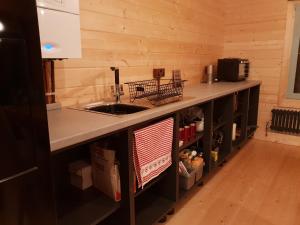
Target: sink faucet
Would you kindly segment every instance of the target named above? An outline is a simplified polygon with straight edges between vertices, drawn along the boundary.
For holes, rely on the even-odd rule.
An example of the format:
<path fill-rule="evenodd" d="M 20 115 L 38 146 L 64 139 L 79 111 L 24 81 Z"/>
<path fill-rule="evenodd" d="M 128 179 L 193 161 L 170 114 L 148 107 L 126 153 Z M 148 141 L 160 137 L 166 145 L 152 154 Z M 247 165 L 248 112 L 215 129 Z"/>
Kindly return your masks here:
<path fill-rule="evenodd" d="M 115 86 L 113 91 L 114 93 L 115 98 L 116 96 L 116 103 L 121 103 L 121 95 L 124 95 L 123 88 L 123 87 L 124 86 L 120 85 L 119 72 L 119 68 L 115 67 L 111 67 L 111 70 L 115 72 Z"/>

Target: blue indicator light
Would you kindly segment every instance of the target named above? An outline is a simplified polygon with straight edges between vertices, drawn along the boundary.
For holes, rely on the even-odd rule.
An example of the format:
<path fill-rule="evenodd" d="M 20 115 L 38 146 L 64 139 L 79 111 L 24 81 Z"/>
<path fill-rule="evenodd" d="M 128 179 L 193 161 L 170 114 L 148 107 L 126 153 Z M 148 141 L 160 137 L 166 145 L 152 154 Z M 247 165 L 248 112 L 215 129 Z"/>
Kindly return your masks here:
<path fill-rule="evenodd" d="M 46 51 L 51 51 L 55 48 L 54 47 L 52 44 L 46 43 L 48 44 L 44 44 L 43 47 Z"/>

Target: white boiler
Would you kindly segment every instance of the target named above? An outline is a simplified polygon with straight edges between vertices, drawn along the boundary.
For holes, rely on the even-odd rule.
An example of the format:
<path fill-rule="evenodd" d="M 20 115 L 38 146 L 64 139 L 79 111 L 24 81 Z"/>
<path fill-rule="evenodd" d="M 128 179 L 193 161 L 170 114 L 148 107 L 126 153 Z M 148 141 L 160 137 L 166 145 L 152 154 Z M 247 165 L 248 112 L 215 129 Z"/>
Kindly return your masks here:
<path fill-rule="evenodd" d="M 38 19 L 41 45 L 42 57 L 46 59 L 53 59 L 76 58 L 81 58 L 81 46 L 80 23 L 79 0 L 36 0 L 37 4 Z"/>

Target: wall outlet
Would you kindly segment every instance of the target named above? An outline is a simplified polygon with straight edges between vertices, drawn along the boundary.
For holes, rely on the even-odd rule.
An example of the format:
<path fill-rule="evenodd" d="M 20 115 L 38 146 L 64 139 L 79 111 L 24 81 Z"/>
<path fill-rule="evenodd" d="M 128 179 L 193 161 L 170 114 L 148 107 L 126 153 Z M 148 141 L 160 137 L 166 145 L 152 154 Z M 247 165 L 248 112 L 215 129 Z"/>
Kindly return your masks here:
<path fill-rule="evenodd" d="M 157 69 L 153 69 L 153 77 L 156 79 L 158 79 L 165 76 L 165 69 L 164 68 L 161 68 Z"/>

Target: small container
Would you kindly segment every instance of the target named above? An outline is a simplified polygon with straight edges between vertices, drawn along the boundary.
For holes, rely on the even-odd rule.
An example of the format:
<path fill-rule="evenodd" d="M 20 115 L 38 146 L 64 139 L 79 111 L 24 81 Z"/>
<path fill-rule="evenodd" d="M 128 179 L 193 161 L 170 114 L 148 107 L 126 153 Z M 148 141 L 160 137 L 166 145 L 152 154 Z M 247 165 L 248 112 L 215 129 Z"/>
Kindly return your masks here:
<path fill-rule="evenodd" d="M 199 161 L 199 165 L 195 168 L 194 168 L 196 173 L 195 176 L 196 176 L 195 179 L 196 177 L 196 182 L 200 180 L 202 178 L 203 172 L 203 168 L 205 164 L 203 158 L 199 158 L 198 161 Z"/>
<path fill-rule="evenodd" d="M 190 126 L 191 134 L 191 138 L 195 138 L 196 132 L 196 124 L 195 123 L 191 123 Z"/>
<path fill-rule="evenodd" d="M 188 190 L 192 188 L 195 183 L 196 177 L 196 171 L 194 170 L 190 172 L 190 176 L 189 177 L 181 176 L 179 178 L 179 185 L 181 189 Z"/>
<path fill-rule="evenodd" d="M 213 65 L 208 65 L 206 69 L 207 77 L 207 82 L 208 84 L 212 84 L 213 82 L 213 78 L 214 80 L 213 75 Z"/>
<path fill-rule="evenodd" d="M 218 160 L 218 150 L 212 150 L 211 153 L 211 159 L 215 162 L 219 161 Z"/>
<path fill-rule="evenodd" d="M 188 142 L 190 140 L 191 136 L 191 127 L 189 126 L 185 126 L 184 129 L 184 142 Z"/>
<path fill-rule="evenodd" d="M 235 141 L 236 139 L 236 138 L 237 124 L 235 123 L 233 123 L 232 136 L 232 141 Z"/>
<path fill-rule="evenodd" d="M 199 121 L 196 121 L 196 132 L 202 132 L 204 129 L 204 120 L 203 119 Z"/>
<path fill-rule="evenodd" d="M 182 141 L 181 139 L 179 142 L 179 147 L 182 147 L 184 143 L 183 139 Z"/>

